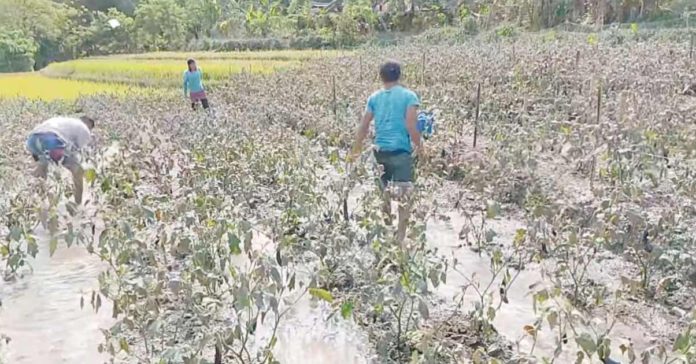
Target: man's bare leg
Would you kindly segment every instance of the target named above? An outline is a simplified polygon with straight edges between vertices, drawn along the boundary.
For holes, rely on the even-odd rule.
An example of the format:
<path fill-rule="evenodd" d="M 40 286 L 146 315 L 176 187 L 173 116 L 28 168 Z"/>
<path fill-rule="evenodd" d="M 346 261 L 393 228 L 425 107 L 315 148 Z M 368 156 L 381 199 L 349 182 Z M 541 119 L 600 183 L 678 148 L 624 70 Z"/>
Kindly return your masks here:
<path fill-rule="evenodd" d="M 385 224 L 390 225 L 392 224 L 392 218 L 391 199 L 389 191 L 385 188 L 382 192 L 383 205 L 382 208 L 385 220 Z"/>
<path fill-rule="evenodd" d="M 84 171 L 79 162 L 78 162 L 71 160 L 66 160 L 63 165 L 71 172 L 73 180 L 74 186 L 74 193 L 75 201 L 79 206 L 82 202 Z"/>
<path fill-rule="evenodd" d="M 404 248 L 404 243 L 406 235 L 407 227 L 409 220 L 410 216 L 411 204 L 411 195 L 412 187 L 410 183 L 406 184 L 400 184 L 394 187 L 398 190 L 397 191 L 399 204 L 398 211 L 397 240 Z"/>
<path fill-rule="evenodd" d="M 37 163 L 36 168 L 33 174 L 35 177 L 40 178 L 46 179 L 47 177 L 48 166 L 48 162 L 47 162 L 43 160 L 39 160 Z"/>

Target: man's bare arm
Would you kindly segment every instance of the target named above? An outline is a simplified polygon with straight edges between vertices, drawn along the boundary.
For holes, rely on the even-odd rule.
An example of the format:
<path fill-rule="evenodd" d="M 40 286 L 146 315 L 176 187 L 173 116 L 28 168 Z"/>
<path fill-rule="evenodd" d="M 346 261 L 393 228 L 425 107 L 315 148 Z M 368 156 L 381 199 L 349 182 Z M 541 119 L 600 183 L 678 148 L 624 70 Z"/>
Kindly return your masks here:
<path fill-rule="evenodd" d="M 82 201 L 83 189 L 83 185 L 84 171 L 79 162 L 75 162 L 71 160 L 63 165 L 71 172 L 73 178 L 75 202 L 80 205 Z"/>
<path fill-rule="evenodd" d="M 407 109 L 406 118 L 406 122 L 407 130 L 409 134 L 411 140 L 414 144 L 418 152 L 420 152 L 422 147 L 421 140 L 421 135 L 417 128 L 417 118 L 418 110 L 417 106 L 412 106 Z"/>
<path fill-rule="evenodd" d="M 367 111 L 364 115 L 360 123 L 356 137 L 355 143 L 351 153 L 350 158 L 357 158 L 361 151 L 364 140 L 367 136 L 369 130 L 369 126 L 374 116 L 371 112 Z"/>

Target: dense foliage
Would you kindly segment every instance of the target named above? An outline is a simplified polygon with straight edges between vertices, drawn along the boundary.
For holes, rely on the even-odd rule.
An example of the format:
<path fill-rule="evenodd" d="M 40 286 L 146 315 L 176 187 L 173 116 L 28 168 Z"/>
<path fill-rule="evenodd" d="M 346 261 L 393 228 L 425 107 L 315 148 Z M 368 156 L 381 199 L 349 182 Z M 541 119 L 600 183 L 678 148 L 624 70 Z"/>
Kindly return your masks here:
<path fill-rule="evenodd" d="M 165 96 L 90 97 L 78 100 L 80 108 L 103 119 L 87 177 L 93 194 L 81 209 L 66 201 L 70 190 L 56 177 L 46 185 L 0 173 L 0 226 L 4 276 L 11 278 L 24 271 L 37 251 L 76 243 L 109 264 L 100 278 L 100 289 L 84 299 L 98 309 L 111 309 L 118 321 L 106 332 L 102 351 L 137 362 L 206 363 L 273 363 L 279 343 L 300 339 L 279 334 L 298 303 L 312 298 L 322 310 L 312 312 L 319 322 L 354 323 L 353 329 L 364 334 L 377 363 L 457 363 L 464 357 L 473 363 L 595 362 L 693 363 L 696 358 L 696 322 L 692 311 L 696 301 L 694 144 L 696 99 L 681 92 L 696 70 L 687 32 L 656 34 L 618 30 L 595 34 L 549 32 L 517 36 L 502 31 L 471 40 L 433 45 L 431 32 L 409 44 L 312 62 L 302 68 L 270 75 L 240 74 L 212 94 L 213 114 L 193 113 L 177 98 Z M 439 132 L 427 142 L 430 158 L 419 165 L 407 245 L 394 244 L 393 229 L 380 211 L 370 154 L 364 153 L 361 164 L 348 169 L 343 162 L 367 96 L 379 86 L 374 74 L 385 53 L 404 62 L 405 83 L 420 93 L 424 107 L 437 109 Z M 0 146 L 0 169 L 23 170 L 30 160 L 18 148 L 32 123 L 54 114 L 72 111 L 75 105 L 17 101 L 2 101 L 0 119 L 9 121 Z M 32 230 L 39 223 L 51 232 L 51 242 L 38 242 Z"/>
<path fill-rule="evenodd" d="M 310 0 L 120 0 L 106 1 L 84 0 L 63 1 L 45 0 L 1 0 L 0 5 L 0 34 L 5 38 L 17 38 L 16 31 L 31 39 L 37 48 L 28 47 L 27 57 L 20 68 L 7 55 L 0 58 L 3 70 L 25 70 L 33 58 L 35 70 L 51 62 L 93 55 L 160 50 L 175 50 L 187 47 L 202 49 L 243 49 L 349 47 L 373 38 L 384 32 L 414 32 L 447 25 L 462 25 L 472 33 L 480 29 L 493 28 L 503 23 L 534 30 L 565 24 L 601 25 L 616 22 L 632 22 L 646 20 L 673 19 L 683 25 L 689 13 L 688 0 L 654 1 L 595 0 L 591 1 L 563 0 L 488 1 L 463 0 L 454 2 L 431 0 L 420 2 L 397 0 L 378 1 L 346 0 L 336 12 L 331 9 L 312 9 Z"/>

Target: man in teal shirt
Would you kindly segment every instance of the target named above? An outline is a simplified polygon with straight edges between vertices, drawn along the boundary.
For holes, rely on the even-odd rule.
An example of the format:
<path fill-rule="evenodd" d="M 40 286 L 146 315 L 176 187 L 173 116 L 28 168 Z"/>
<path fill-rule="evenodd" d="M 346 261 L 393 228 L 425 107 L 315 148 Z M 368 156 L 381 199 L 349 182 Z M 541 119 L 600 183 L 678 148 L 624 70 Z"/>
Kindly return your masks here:
<path fill-rule="evenodd" d="M 400 84 L 401 69 L 399 64 L 394 62 L 387 62 L 380 67 L 380 76 L 385 87 L 369 97 L 364 115 L 359 128 L 353 150 L 349 158 L 354 160 L 360 153 L 363 142 L 368 133 L 370 124 L 374 119 L 375 125 L 375 155 L 377 162 L 382 168 L 380 182 L 384 198 L 384 211 L 387 216 L 387 221 L 391 221 L 391 196 L 387 188 L 391 182 L 398 192 L 397 196 L 404 196 L 412 189 L 413 173 L 413 151 L 420 155 L 423 151 L 420 132 L 416 128 L 418 109 L 420 103 L 415 93 Z M 404 239 L 410 210 L 410 206 L 401 203 L 399 207 L 399 222 L 397 232 L 397 239 L 401 244 Z"/>

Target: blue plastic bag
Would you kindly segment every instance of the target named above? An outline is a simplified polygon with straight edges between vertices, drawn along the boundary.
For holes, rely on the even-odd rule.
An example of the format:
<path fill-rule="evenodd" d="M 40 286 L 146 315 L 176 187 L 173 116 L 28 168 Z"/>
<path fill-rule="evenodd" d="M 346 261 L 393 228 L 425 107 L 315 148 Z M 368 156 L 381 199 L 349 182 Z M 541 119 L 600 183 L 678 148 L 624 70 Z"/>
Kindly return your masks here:
<path fill-rule="evenodd" d="M 419 132 L 420 132 L 424 139 L 429 139 L 434 133 L 436 129 L 435 126 L 435 116 L 433 112 L 429 111 L 421 110 L 418 115 L 417 122 L 417 128 Z"/>

